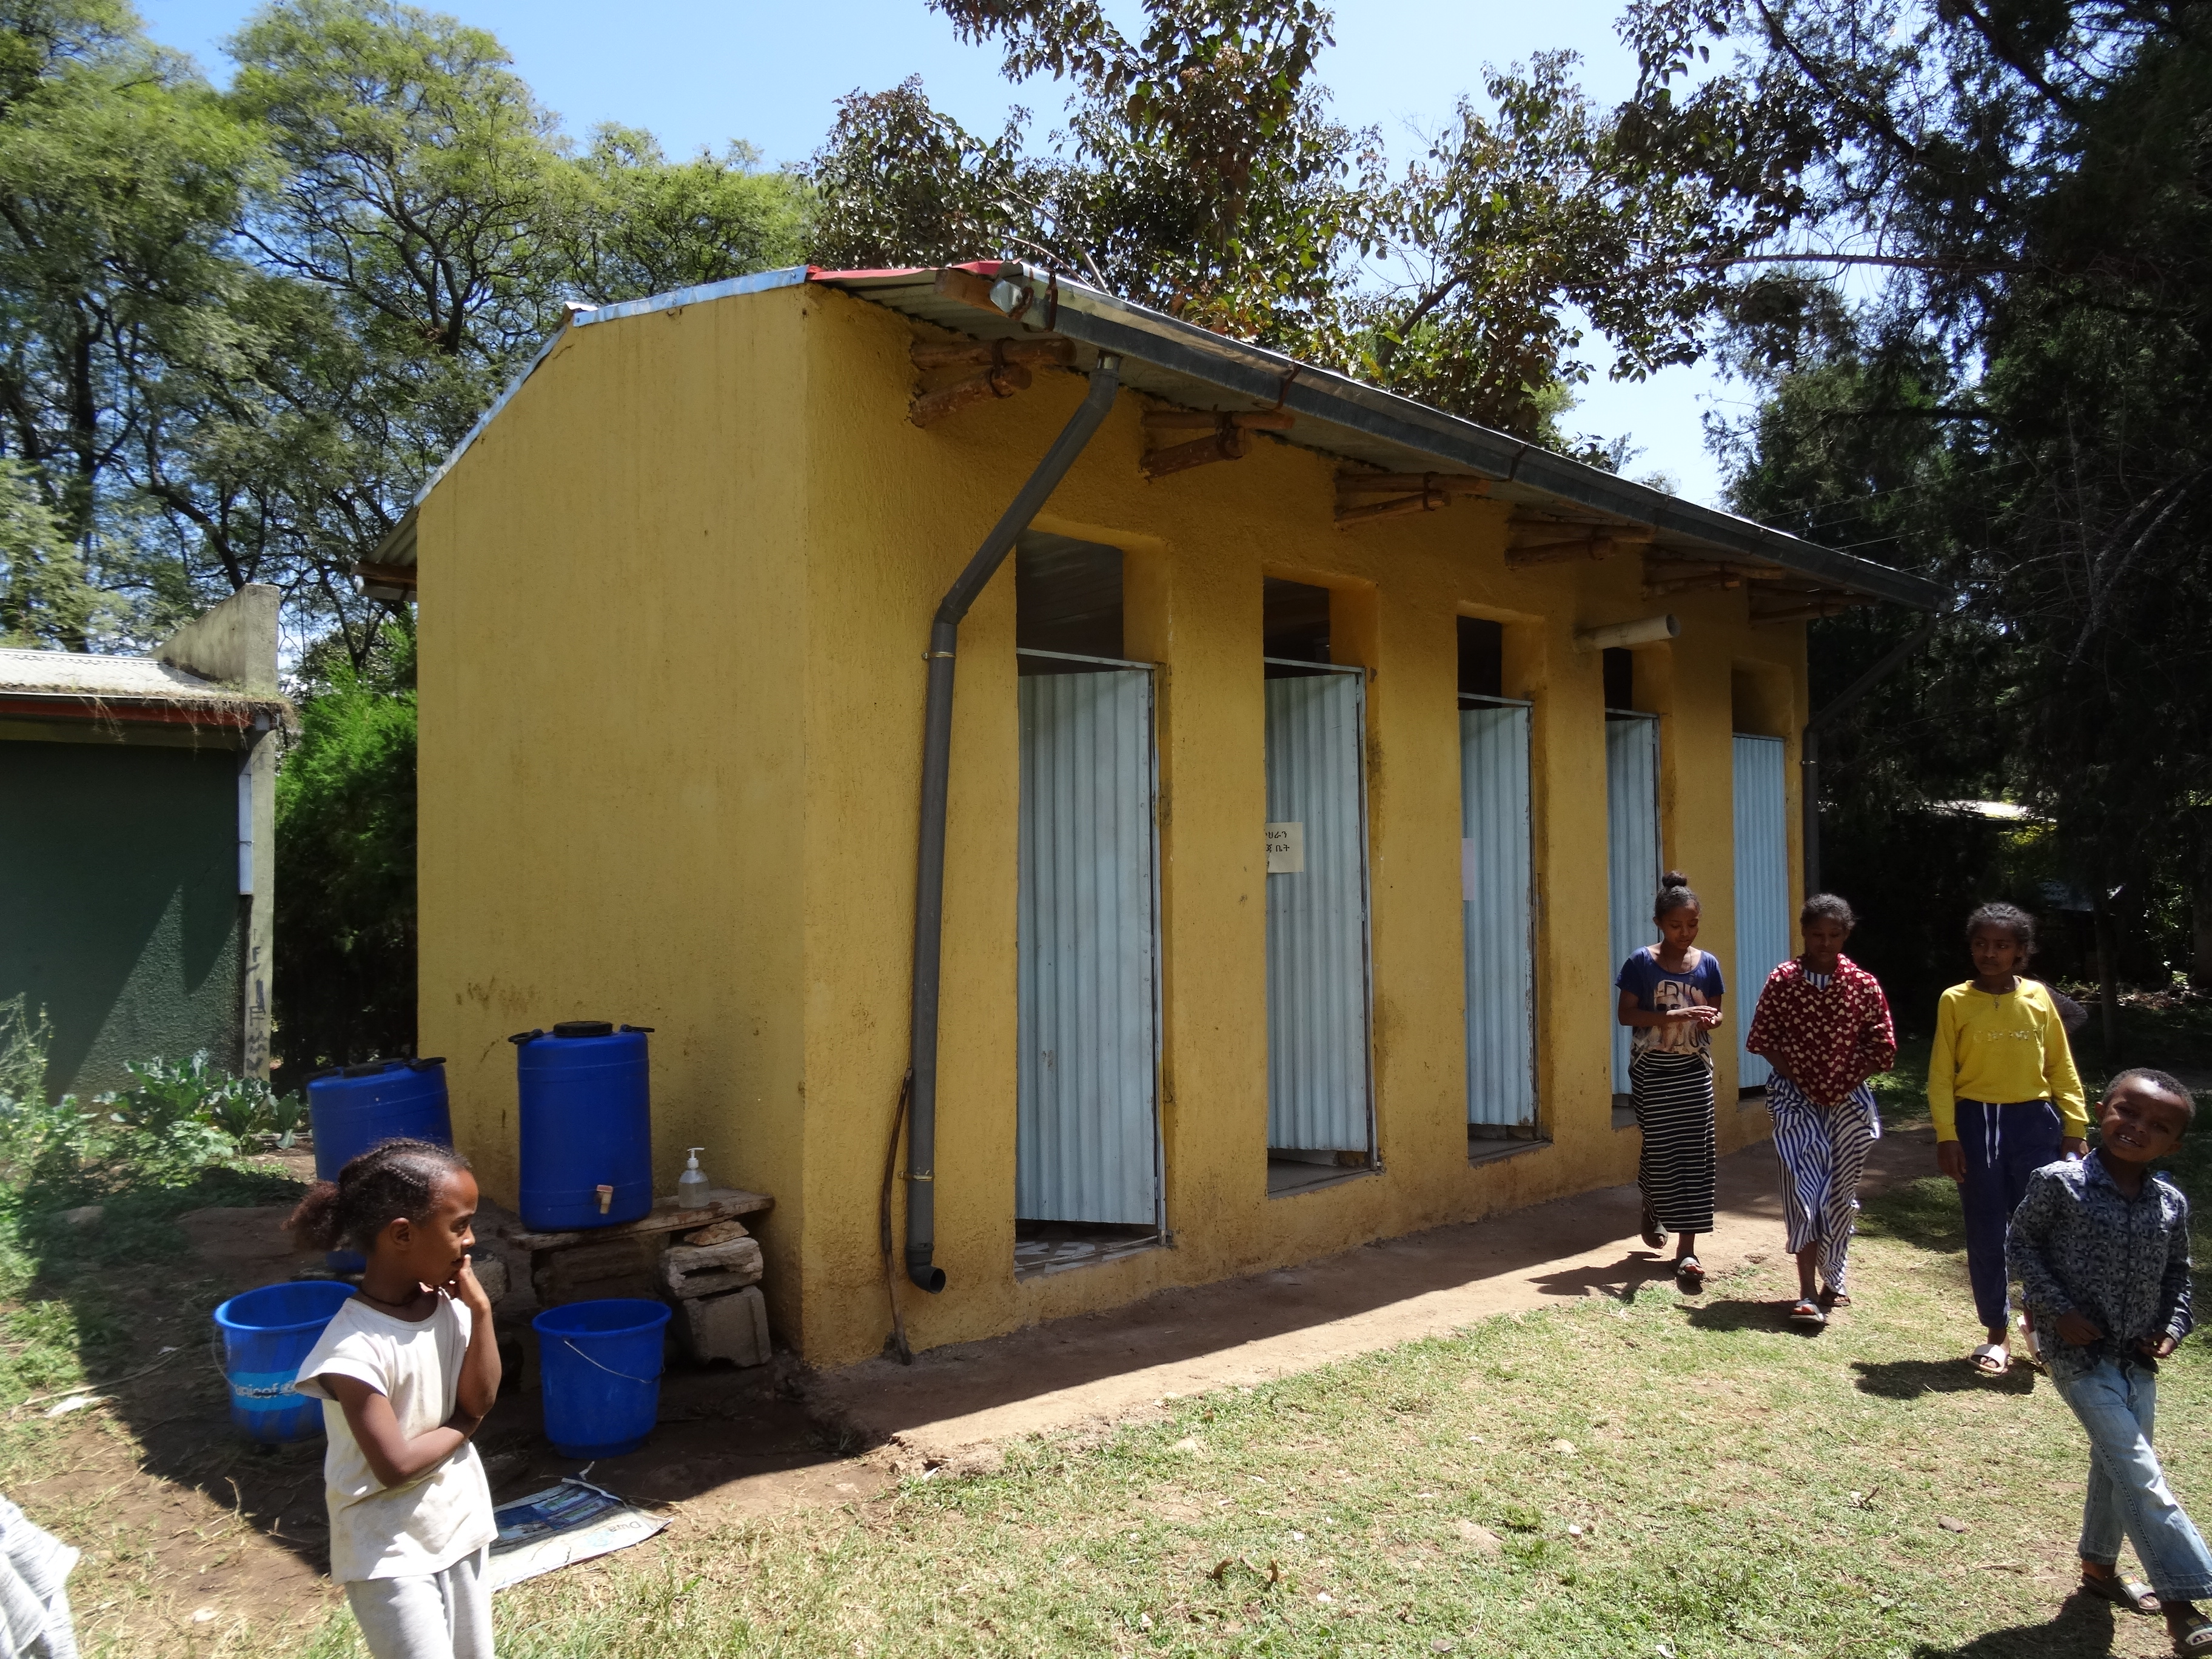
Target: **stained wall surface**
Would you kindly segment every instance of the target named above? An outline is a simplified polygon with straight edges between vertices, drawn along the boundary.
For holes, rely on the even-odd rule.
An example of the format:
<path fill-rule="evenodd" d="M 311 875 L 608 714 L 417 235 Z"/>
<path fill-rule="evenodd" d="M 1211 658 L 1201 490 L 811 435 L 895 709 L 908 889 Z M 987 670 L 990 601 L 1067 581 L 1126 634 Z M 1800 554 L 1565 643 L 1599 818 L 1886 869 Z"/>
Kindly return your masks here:
<path fill-rule="evenodd" d="M 924 642 L 936 601 L 1082 397 L 1081 377 L 1047 371 L 1030 392 L 920 430 L 905 422 L 915 323 L 839 292 L 800 286 L 574 329 L 425 504 L 422 520 L 422 1042 L 449 1057 L 457 1130 L 500 1193 L 514 1181 L 513 1030 L 581 1016 L 653 1024 L 657 1171 L 672 1188 L 684 1145 L 703 1142 L 714 1178 L 773 1192 L 767 1284 L 779 1333 L 818 1364 L 872 1355 L 888 1330 L 877 1217 L 887 1131 L 905 1062 Z M 917 1346 L 957 1341 L 1631 1178 L 1637 1137 L 1611 1121 L 1601 659 L 1573 649 L 1573 631 L 1650 613 L 1638 559 L 1508 568 L 1505 507 L 1480 501 L 1340 532 L 1328 458 L 1284 444 L 1149 483 L 1140 472 L 1142 398 L 1126 392 L 1036 527 L 1125 550 L 1127 653 L 1159 663 L 1164 1099 L 1169 1248 L 1030 1281 L 1014 1278 L 1018 713 L 1011 561 L 962 629 L 953 739 L 936 1187 L 941 1297 L 897 1289 Z M 1377 1173 L 1275 1199 L 1267 1190 L 1262 581 L 1275 575 L 1331 589 L 1333 656 L 1367 668 Z M 1533 701 L 1540 1139 L 1471 1164 L 1466 1126 L 1455 617 L 1504 623 L 1504 696 Z M 1749 626 L 1740 591 L 1674 596 L 1681 637 L 1638 653 L 1638 701 L 1661 716 L 1664 858 L 1692 876 L 1732 989 L 1754 989 L 1769 965 L 1732 963 L 1732 712 L 1747 684 L 1784 730 L 1802 724 L 1802 628 Z M 1716 1042 L 1723 1153 L 1768 1133 L 1764 1109 L 1736 1105 L 1734 1042 Z"/>
<path fill-rule="evenodd" d="M 159 1058 L 181 1062 L 201 1050 L 225 1070 L 241 1066 L 240 973 L 246 909 L 239 894 L 238 750 L 228 746 L 194 747 L 112 741 L 0 740 L 0 1000 L 22 996 L 30 1013 L 44 1012 L 51 1026 L 46 1083 L 52 1094 L 91 1094 L 130 1085 L 126 1063 Z"/>

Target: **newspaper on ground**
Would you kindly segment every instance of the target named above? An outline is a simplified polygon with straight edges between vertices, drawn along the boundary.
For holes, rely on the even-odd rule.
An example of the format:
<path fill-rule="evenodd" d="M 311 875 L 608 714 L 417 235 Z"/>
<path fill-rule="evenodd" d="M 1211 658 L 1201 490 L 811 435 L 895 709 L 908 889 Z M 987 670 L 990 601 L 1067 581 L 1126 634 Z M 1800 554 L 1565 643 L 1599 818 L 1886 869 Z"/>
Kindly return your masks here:
<path fill-rule="evenodd" d="M 489 1588 L 496 1589 L 641 1542 L 666 1527 L 666 1519 L 635 1508 L 615 1495 L 572 1476 L 550 1487 L 497 1507 L 494 1515 L 499 1533 L 490 1550 Z"/>

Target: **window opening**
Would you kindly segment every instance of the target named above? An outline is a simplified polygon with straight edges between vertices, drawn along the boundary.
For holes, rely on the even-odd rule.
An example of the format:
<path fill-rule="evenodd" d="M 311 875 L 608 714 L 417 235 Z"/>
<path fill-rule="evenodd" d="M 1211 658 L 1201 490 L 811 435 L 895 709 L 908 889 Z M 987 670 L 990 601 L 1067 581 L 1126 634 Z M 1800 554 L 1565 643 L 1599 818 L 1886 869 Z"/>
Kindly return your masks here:
<path fill-rule="evenodd" d="M 1263 655 L 1267 678 L 1292 678 L 1305 671 L 1300 665 L 1330 665 L 1330 593 L 1328 588 L 1281 579 L 1267 578 L 1263 588 Z"/>
<path fill-rule="evenodd" d="M 1634 691 L 1634 662 L 1632 651 L 1625 647 L 1608 647 L 1602 652 L 1601 662 L 1604 707 L 1608 709 L 1632 710 L 1636 708 Z"/>
<path fill-rule="evenodd" d="M 1017 647 L 1025 652 L 1115 662 L 1124 658 L 1123 554 L 1119 548 L 1039 532 L 1030 532 L 1020 538 L 1016 550 Z M 1051 657 L 1023 659 L 1021 673 L 1082 672 L 1051 664 Z"/>
<path fill-rule="evenodd" d="M 1458 640 L 1458 690 L 1462 696 L 1499 700 L 1504 698 L 1503 678 L 1504 626 L 1498 623 L 1480 618 L 1462 617 L 1457 619 Z"/>

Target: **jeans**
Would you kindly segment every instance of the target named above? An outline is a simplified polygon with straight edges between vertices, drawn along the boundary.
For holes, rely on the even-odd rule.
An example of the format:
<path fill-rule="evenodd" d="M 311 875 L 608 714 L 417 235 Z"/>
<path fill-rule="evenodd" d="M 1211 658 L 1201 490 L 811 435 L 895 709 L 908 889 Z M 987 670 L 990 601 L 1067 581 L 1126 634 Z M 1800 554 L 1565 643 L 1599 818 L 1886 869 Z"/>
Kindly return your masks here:
<path fill-rule="evenodd" d="M 2083 1560 L 2107 1566 L 2115 1564 L 2124 1535 L 2132 1542 L 2154 1592 L 2166 1602 L 2212 1597 L 2212 1555 L 2168 1486 L 2151 1443 L 2155 1409 L 2155 1372 L 2137 1361 L 2106 1359 L 2080 1376 L 2051 1381 L 2082 1425 L 2091 1443 L 2092 1458 L 2079 1553 Z"/>
<path fill-rule="evenodd" d="M 2006 1253 L 2006 1231 L 2033 1171 L 2063 1157 L 2063 1123 L 2055 1105 L 2045 1100 L 1998 1104 L 1961 1099 L 1956 1101 L 1956 1127 L 1965 1159 L 1966 1178 L 1961 1189 L 1969 1271 L 1978 1316 L 1985 1329 L 1995 1330 L 2008 1327 L 2009 1297 Z"/>

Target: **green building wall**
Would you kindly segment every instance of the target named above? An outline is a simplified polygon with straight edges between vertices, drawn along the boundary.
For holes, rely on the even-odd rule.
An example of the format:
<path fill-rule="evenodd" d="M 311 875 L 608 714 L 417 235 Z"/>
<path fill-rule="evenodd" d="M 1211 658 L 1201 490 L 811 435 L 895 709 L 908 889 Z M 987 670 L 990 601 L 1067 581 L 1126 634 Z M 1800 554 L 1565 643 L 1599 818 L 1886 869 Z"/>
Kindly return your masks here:
<path fill-rule="evenodd" d="M 0 741 L 0 1000 L 21 994 L 50 1019 L 49 1091 L 88 1094 L 127 1083 L 125 1062 L 159 1056 L 179 1060 L 202 1048 L 228 1070 L 240 1065 L 242 1012 L 240 991 L 246 905 L 238 893 L 238 750 L 106 742 Z"/>

